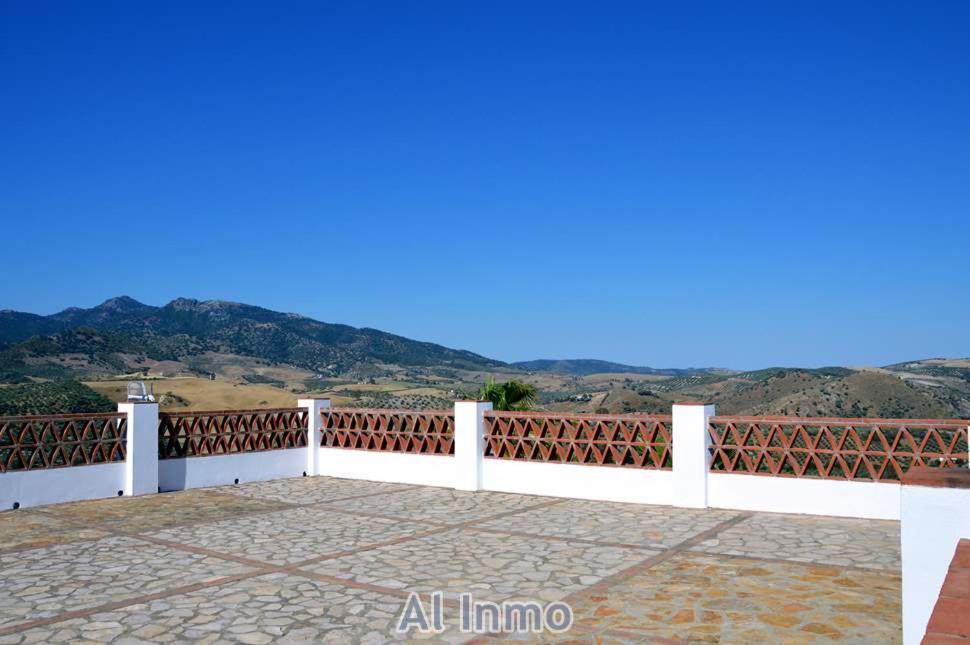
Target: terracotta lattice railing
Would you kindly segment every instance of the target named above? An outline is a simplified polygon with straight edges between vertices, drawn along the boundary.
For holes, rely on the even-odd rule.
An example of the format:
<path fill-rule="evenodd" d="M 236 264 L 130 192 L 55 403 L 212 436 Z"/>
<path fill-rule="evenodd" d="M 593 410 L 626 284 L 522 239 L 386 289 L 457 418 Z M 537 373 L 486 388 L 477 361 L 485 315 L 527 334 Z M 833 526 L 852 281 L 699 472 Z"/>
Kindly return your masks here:
<path fill-rule="evenodd" d="M 327 447 L 437 455 L 454 455 L 454 415 L 452 411 L 415 411 L 411 410 L 333 408 L 322 411 L 321 446 Z"/>
<path fill-rule="evenodd" d="M 547 412 L 496 412 L 486 412 L 484 420 L 486 432 L 486 457 L 517 460 L 616 466 L 651 469 L 672 469 L 671 444 L 671 415 L 623 415 L 559 414 Z"/>
<path fill-rule="evenodd" d="M 35 470 L 125 461 L 127 417 L 123 414 L 113 413 L 94 413 L 38 416 L 0 417 L 0 473 L 11 471 Z"/>
<path fill-rule="evenodd" d="M 735 473 L 850 480 L 898 481 L 910 467 L 923 465 L 938 467 L 966 466 L 968 457 L 968 421 L 951 420 L 820 418 L 714 416 L 708 421 L 711 438 L 712 470 Z"/>
<path fill-rule="evenodd" d="M 185 412 L 159 414 L 158 444 L 158 458 L 163 459 L 252 452 L 305 447 L 307 439 L 307 411 L 301 407 L 280 409 Z"/>

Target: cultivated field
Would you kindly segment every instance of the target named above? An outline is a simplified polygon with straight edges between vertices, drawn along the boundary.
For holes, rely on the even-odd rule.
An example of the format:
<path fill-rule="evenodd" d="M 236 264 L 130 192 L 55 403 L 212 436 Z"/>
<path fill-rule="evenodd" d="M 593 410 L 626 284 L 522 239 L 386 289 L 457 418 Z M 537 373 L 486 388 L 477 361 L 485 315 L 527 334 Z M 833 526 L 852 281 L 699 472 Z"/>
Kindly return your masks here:
<path fill-rule="evenodd" d="M 295 404 L 298 395 L 273 386 L 189 377 L 147 380 L 145 384 L 154 387 L 155 396 L 163 410 L 188 410 L 291 407 Z M 116 402 L 125 401 L 127 381 L 87 381 L 85 384 Z"/>

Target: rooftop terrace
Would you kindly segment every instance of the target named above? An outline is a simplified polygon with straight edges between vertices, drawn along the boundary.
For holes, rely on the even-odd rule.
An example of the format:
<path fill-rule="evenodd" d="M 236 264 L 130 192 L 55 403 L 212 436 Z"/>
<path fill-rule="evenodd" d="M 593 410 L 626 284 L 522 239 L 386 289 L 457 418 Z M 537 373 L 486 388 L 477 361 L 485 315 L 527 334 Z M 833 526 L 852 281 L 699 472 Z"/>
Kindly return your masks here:
<path fill-rule="evenodd" d="M 900 539 L 898 522 L 615 503 L 340 479 L 320 476 L 53 505 L 0 513 L 0 643 L 136 640 L 175 641 L 189 639 L 257 643 L 275 640 L 332 642 L 402 640 L 393 630 L 408 592 L 446 591 L 446 632 L 429 638 L 452 642 L 475 638 L 458 632 L 453 600 L 459 591 L 474 592 L 476 600 L 533 599 L 568 601 L 576 612 L 575 626 L 561 640 L 582 642 L 598 636 L 614 642 L 682 639 L 733 642 L 809 642 L 835 639 L 886 643 L 901 641 Z"/>

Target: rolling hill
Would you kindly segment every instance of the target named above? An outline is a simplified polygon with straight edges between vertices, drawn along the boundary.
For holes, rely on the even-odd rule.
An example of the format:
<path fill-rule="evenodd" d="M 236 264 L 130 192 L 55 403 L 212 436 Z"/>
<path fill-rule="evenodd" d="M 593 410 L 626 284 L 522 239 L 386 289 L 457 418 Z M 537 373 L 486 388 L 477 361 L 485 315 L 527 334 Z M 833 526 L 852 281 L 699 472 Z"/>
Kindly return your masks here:
<path fill-rule="evenodd" d="M 505 364 L 470 352 L 413 340 L 373 329 L 321 322 L 306 317 L 233 302 L 177 299 L 161 307 L 146 305 L 127 297 L 118 297 L 89 309 L 72 308 L 47 317 L 8 311 L 0 313 L 0 342 L 5 344 L 0 356 L 0 374 L 48 377 L 69 374 L 92 376 L 138 370 L 162 361 L 187 362 L 190 371 L 207 372 L 205 361 L 191 360 L 207 354 L 240 356 L 277 364 L 284 364 L 322 374 L 343 373 L 377 364 L 413 366 L 438 366 L 465 369 L 491 369 Z"/>
<path fill-rule="evenodd" d="M 36 400 L 74 409 L 89 391 L 68 385 L 18 389 L 14 383 L 78 380 L 113 400 L 123 399 L 125 382 L 132 379 L 151 379 L 164 409 L 282 406 L 302 395 L 328 396 L 339 405 L 421 408 L 445 408 L 462 392 L 474 392 L 487 377 L 520 379 L 537 385 L 542 408 L 563 411 L 600 412 L 660 412 L 679 400 L 714 401 L 722 414 L 783 414 L 821 416 L 970 417 L 970 359 L 924 359 L 875 368 L 822 367 L 813 369 L 774 367 L 745 372 L 716 368 L 659 369 L 592 359 L 533 360 L 509 364 L 465 351 L 410 339 L 374 329 L 335 324 L 234 302 L 177 299 L 163 306 L 149 305 L 121 296 L 91 308 L 71 308 L 50 316 L 0 310 L 0 386 L 10 400 L 19 397 L 36 408 Z"/>
<path fill-rule="evenodd" d="M 687 376 L 712 372 L 719 370 L 690 368 L 684 369 L 661 369 L 630 365 L 594 359 L 539 359 L 512 363 L 512 367 L 525 371 L 541 371 L 579 376 L 585 376 L 593 374 L 621 373 L 672 376 Z"/>

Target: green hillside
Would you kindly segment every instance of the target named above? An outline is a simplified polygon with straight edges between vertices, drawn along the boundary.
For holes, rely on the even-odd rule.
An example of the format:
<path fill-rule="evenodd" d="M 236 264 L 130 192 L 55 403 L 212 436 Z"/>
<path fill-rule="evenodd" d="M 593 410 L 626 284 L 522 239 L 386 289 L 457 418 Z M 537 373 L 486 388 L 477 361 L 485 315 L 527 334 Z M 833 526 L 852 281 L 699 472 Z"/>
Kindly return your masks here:
<path fill-rule="evenodd" d="M 38 414 L 108 412 L 117 411 L 117 406 L 112 401 L 88 387 L 76 381 L 48 382 L 27 383 L 0 387 L 0 416 L 13 416 Z"/>

